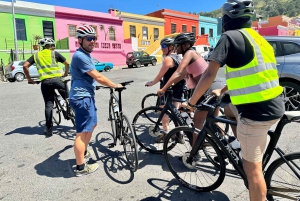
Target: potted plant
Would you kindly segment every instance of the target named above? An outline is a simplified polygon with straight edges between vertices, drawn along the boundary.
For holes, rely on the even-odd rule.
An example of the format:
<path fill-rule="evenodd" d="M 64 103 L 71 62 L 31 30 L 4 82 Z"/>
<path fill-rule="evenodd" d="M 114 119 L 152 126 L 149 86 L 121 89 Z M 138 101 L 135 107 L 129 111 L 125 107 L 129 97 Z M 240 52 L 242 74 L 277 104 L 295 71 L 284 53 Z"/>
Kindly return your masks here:
<path fill-rule="evenodd" d="M 43 38 L 39 35 L 33 35 L 34 45 L 33 43 L 33 48 L 34 50 L 38 50 L 38 43 L 40 39 L 41 39 Z"/>

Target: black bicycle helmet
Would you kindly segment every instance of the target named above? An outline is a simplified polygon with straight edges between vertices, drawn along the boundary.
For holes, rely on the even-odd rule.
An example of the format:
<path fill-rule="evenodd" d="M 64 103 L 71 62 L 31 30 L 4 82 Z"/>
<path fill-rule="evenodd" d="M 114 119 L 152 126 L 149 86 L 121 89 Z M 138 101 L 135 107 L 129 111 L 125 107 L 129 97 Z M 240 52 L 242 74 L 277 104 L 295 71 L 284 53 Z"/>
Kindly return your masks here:
<path fill-rule="evenodd" d="M 174 40 L 174 44 L 180 44 L 187 43 L 194 44 L 196 41 L 195 36 L 193 32 L 189 32 L 191 33 L 182 33 L 176 36 Z"/>
<path fill-rule="evenodd" d="M 222 14 L 225 15 L 226 15 L 231 18 L 250 17 L 252 17 L 254 14 L 254 10 L 253 1 L 251 0 L 227 0 L 227 1 L 222 7 Z"/>
<path fill-rule="evenodd" d="M 172 38 L 165 38 L 161 40 L 160 45 L 164 45 L 163 44 L 170 46 L 168 45 L 174 45 L 174 39 Z"/>

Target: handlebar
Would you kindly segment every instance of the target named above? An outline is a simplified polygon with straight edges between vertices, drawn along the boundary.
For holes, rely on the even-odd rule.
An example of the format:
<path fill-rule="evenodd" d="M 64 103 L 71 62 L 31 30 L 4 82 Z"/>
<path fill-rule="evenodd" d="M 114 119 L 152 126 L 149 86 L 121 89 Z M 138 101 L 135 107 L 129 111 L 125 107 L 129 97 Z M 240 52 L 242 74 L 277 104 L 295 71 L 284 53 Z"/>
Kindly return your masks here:
<path fill-rule="evenodd" d="M 129 84 L 135 81 L 131 80 L 129 81 L 127 81 L 119 83 L 120 84 L 123 86 L 124 89 L 126 85 L 131 85 Z M 102 88 L 103 89 L 111 89 L 111 87 L 103 86 L 96 86 L 96 90 L 98 90 Z M 115 89 L 120 89 L 120 87 L 119 87 Z"/>

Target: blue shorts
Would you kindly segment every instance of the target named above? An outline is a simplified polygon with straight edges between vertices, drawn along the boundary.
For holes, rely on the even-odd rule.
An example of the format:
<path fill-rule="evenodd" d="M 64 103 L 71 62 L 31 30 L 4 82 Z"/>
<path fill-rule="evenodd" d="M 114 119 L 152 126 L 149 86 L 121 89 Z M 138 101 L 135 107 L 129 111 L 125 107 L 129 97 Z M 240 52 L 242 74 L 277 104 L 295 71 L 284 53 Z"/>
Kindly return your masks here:
<path fill-rule="evenodd" d="M 82 97 L 84 98 L 76 99 L 70 99 L 70 106 L 74 109 L 75 113 L 76 131 L 77 133 L 86 132 L 91 132 L 93 131 L 93 127 L 97 124 L 97 109 L 95 105 L 95 101 L 93 97 Z"/>

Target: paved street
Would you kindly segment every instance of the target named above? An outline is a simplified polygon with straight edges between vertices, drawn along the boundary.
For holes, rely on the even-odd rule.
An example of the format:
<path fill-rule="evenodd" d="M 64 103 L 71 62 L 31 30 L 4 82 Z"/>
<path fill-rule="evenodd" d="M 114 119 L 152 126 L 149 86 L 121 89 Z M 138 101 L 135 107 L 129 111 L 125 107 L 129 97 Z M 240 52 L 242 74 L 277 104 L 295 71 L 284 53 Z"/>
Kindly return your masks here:
<path fill-rule="evenodd" d="M 92 137 L 90 147 L 95 153 L 92 158 L 100 165 L 99 169 L 93 174 L 77 178 L 74 174 L 75 161 L 73 150 L 73 143 L 75 132 L 70 121 L 62 120 L 61 126 L 54 126 L 54 135 L 48 138 L 42 135 L 44 127 L 44 106 L 39 85 L 29 85 L 25 82 L 0 83 L 0 101 L 1 105 L 0 114 L 0 139 L 1 143 L 0 150 L 0 200 L 116 200 L 120 201 L 143 200 L 174 200 L 178 201 L 199 200 L 215 200 L 219 201 L 236 200 L 248 200 L 248 193 L 242 181 L 235 176 L 227 174 L 223 184 L 213 192 L 203 193 L 197 193 L 181 186 L 169 171 L 162 155 L 154 155 L 142 150 L 139 151 L 139 169 L 133 174 L 127 168 L 125 159 L 122 155 L 122 147 L 118 146 L 109 150 L 106 145 L 111 142 L 110 134 L 111 130 L 110 124 L 107 120 L 108 116 L 108 105 L 109 91 L 103 89 L 96 91 L 96 103 L 98 110 L 98 124 Z M 141 108 L 140 104 L 143 96 L 158 89 L 158 85 L 153 87 L 143 87 L 146 82 L 153 79 L 162 65 L 137 68 L 113 70 L 103 74 L 116 82 L 135 80 L 123 93 L 123 111 L 132 120 L 134 116 Z M 279 145 L 288 152 L 299 151 L 299 146 L 295 144 L 299 141 L 299 124 L 293 123 L 286 126 Z"/>

